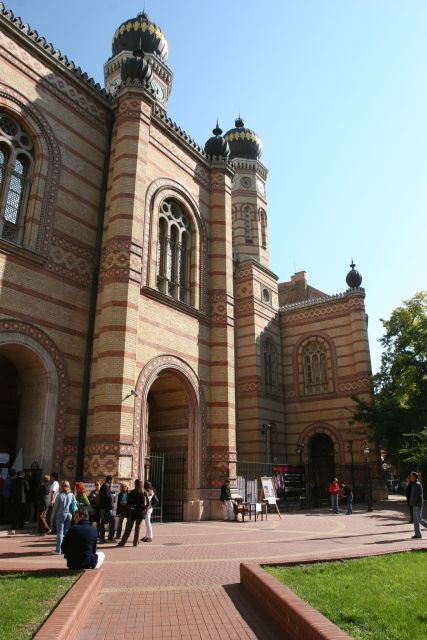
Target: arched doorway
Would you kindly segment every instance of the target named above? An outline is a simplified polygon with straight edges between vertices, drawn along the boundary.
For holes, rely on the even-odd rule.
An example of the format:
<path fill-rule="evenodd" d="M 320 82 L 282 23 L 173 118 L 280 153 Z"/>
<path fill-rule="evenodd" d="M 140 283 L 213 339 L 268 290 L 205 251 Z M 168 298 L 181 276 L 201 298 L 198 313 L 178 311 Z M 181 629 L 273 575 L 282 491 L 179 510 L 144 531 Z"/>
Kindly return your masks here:
<path fill-rule="evenodd" d="M 64 366 L 59 352 L 48 337 L 32 325 L 12 320 L 2 320 L 0 326 L 0 439 L 3 449 L 9 449 L 9 466 L 22 448 L 23 467 L 28 468 L 37 466 L 49 473 L 53 469 L 59 470 L 60 462 L 59 447 L 54 450 L 55 438 L 63 432 L 63 421 L 65 406 L 66 378 Z"/>
<path fill-rule="evenodd" d="M 192 416 L 192 411 L 189 399 L 189 392 L 183 384 L 181 377 L 177 372 L 170 369 L 165 369 L 160 372 L 152 383 L 149 390 L 146 403 L 145 458 L 145 477 L 150 480 L 155 487 L 160 499 L 162 510 L 162 520 L 167 521 L 180 521 L 184 519 L 184 507 L 187 491 L 190 486 L 189 467 L 189 459 L 193 457 L 190 435 Z"/>
<path fill-rule="evenodd" d="M 335 462 L 334 445 L 332 439 L 327 435 L 323 433 L 317 433 L 310 439 L 310 460 L 311 476 L 310 481 L 312 494 L 315 505 L 319 506 L 329 499 L 328 486 L 335 475 Z"/>
<path fill-rule="evenodd" d="M 53 434 L 47 425 L 48 419 L 48 374 L 42 362 L 36 353 L 23 345 L 11 344 L 0 344 L 0 429 L 1 449 L 9 451 L 11 465 L 21 449 L 23 456 L 23 468 L 30 468 L 33 464 L 46 469 L 52 464 Z"/>
<path fill-rule="evenodd" d="M 11 465 L 17 453 L 17 442 L 19 419 L 21 387 L 21 383 L 19 372 L 10 360 L 0 354 L 0 447 L 1 463 L 2 467 L 7 467 Z"/>

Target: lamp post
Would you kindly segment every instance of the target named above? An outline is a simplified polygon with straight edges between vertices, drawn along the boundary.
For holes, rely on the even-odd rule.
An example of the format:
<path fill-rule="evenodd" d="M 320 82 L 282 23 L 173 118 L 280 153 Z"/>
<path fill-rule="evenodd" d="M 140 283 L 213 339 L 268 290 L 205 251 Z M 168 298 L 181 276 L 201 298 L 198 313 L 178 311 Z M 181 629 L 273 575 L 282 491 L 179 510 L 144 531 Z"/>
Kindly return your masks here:
<path fill-rule="evenodd" d="M 266 463 L 270 463 L 271 440 L 271 433 L 273 426 L 271 423 L 263 423 L 261 429 L 262 434 L 264 434 L 266 439 Z"/>
<path fill-rule="evenodd" d="M 352 485 L 353 495 L 355 492 L 355 474 L 354 465 L 353 446 L 353 442 L 351 439 L 349 442 L 349 448 L 351 459 L 351 469 L 352 481 Z"/>
<path fill-rule="evenodd" d="M 366 465 L 367 463 L 368 481 L 368 497 L 367 504 L 368 502 L 367 508 L 368 512 L 372 512 L 373 509 L 372 504 L 372 490 L 371 473 L 370 469 L 369 460 L 370 449 L 368 445 L 367 441 L 366 441 L 364 449 L 365 459 Z"/>

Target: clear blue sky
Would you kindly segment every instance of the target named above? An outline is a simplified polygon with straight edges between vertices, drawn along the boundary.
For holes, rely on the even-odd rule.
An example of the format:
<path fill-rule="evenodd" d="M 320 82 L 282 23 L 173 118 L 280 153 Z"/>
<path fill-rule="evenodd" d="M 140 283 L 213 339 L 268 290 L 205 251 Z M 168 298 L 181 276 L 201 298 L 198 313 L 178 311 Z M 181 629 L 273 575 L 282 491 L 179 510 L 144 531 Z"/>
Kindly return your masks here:
<path fill-rule="evenodd" d="M 345 278 L 352 255 L 362 275 L 365 286 L 373 370 L 379 367 L 380 347 L 377 342 L 383 332 L 380 318 L 388 318 L 394 308 L 420 290 L 426 290 L 427 126 L 427 0 L 185 0 L 146 0 L 145 5 L 151 19 L 160 26 L 169 43 L 169 64 L 174 74 L 173 90 L 168 109 L 169 115 L 202 145 L 211 134 L 217 115 L 224 130 L 232 127 L 237 113 L 262 137 L 264 148 L 262 160 L 270 172 L 267 184 L 271 266 L 281 280 L 287 280 L 295 270 L 306 270 L 310 284 L 330 294 L 346 290 Z M 117 26 L 144 8 L 144 0 L 6 0 L 5 4 L 103 85 L 103 63 L 111 54 L 111 38 Z"/>

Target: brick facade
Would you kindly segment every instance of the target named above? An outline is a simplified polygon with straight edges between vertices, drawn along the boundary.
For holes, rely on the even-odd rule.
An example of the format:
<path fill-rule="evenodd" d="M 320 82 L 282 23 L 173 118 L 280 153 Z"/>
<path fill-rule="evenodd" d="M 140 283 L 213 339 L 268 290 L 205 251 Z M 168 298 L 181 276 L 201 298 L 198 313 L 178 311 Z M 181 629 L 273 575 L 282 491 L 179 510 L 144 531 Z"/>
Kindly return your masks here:
<path fill-rule="evenodd" d="M 16 120 L 34 142 L 35 164 L 25 214 L 24 240 L 19 246 L 0 238 L 1 291 L 0 362 L 13 364 L 22 383 L 21 411 L 15 444 L 22 443 L 26 467 L 36 460 L 47 470 L 58 468 L 62 477 L 74 478 L 83 469 L 84 480 L 93 480 L 108 472 L 123 480 L 142 476 L 151 452 L 177 450 L 186 458 L 184 518 L 193 520 L 217 515 L 219 487 L 226 476 L 236 477 L 236 459 L 299 462 L 298 445 L 305 441 L 308 459 L 310 439 L 317 433 L 330 435 L 338 463 L 348 462 L 349 415 L 352 392 L 366 394 L 370 368 L 363 289 L 329 297 L 308 286 L 299 273 L 282 285 L 270 270 L 265 187 L 267 171 L 259 161 L 209 159 L 196 143 L 166 116 L 165 107 L 148 83 L 124 83 L 113 96 L 101 89 L 0 4 L 0 111 Z M 302 357 L 304 345 L 316 339 L 327 356 L 328 391 L 307 396 Z M 188 239 L 184 258 L 182 241 L 173 246 L 177 225 L 172 218 L 165 246 L 158 214 L 166 202 L 180 208 Z M 172 80 L 164 62 L 154 67 L 163 84 Z M 260 426 L 271 424 L 269 451 Z M 28 370 L 34 371 L 39 388 L 29 382 Z M 105 69 L 117 76 L 114 60 Z M 161 272 L 160 261 L 173 265 Z"/>

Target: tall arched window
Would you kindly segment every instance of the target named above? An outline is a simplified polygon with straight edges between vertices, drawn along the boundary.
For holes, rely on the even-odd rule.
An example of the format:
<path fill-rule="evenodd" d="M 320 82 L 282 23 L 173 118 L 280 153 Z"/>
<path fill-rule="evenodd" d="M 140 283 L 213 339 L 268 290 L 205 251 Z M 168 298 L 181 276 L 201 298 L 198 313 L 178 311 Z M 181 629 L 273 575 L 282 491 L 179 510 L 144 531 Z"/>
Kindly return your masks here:
<path fill-rule="evenodd" d="M 267 247 L 267 222 L 266 213 L 263 209 L 259 209 L 259 216 L 261 228 L 261 234 L 262 248 L 266 249 Z"/>
<path fill-rule="evenodd" d="M 327 356 L 325 348 L 323 344 L 317 341 L 312 341 L 304 346 L 302 355 L 303 359 L 304 384 L 305 394 L 309 395 L 328 392 L 329 388 L 327 360 Z"/>
<path fill-rule="evenodd" d="M 262 355 L 263 361 L 263 378 L 264 390 L 267 392 L 272 392 L 275 388 L 277 384 L 277 359 L 275 345 L 269 340 L 265 340 L 263 343 L 263 351 Z"/>
<path fill-rule="evenodd" d="M 165 200 L 160 206 L 157 260 L 157 286 L 160 291 L 182 302 L 190 304 L 190 274 L 191 252 L 191 227 L 189 219 L 179 204 L 173 200 Z"/>
<path fill-rule="evenodd" d="M 251 243 L 252 241 L 252 228 L 251 211 L 249 207 L 250 206 L 244 206 L 243 209 L 243 217 L 244 227 L 245 241 Z"/>
<path fill-rule="evenodd" d="M 0 110 L 0 210 L 1 214 L 0 223 L 0 237 L 16 244 L 21 244 L 23 240 L 25 214 L 33 166 L 33 144 L 30 138 L 17 121 L 4 112 Z"/>

